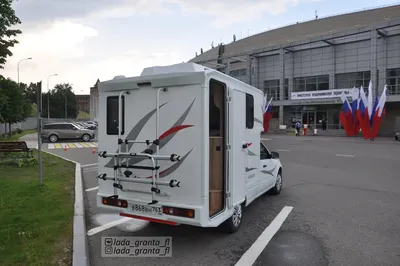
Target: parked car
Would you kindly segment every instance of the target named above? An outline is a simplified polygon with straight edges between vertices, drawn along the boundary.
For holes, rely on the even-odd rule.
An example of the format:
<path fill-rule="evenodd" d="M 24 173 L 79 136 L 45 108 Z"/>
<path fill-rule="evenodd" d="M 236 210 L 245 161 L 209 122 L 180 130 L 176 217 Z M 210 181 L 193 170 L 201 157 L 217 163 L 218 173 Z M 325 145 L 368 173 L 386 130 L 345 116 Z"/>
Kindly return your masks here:
<path fill-rule="evenodd" d="M 400 132 L 396 132 L 395 137 L 396 140 L 400 140 Z"/>
<path fill-rule="evenodd" d="M 78 140 L 82 140 L 86 142 L 90 141 L 91 139 L 95 138 L 95 134 L 93 130 L 84 128 L 77 125 L 73 123 L 63 122 L 59 122 L 61 123 L 56 123 L 44 124 L 42 128 L 41 138 L 44 140 L 46 139 L 53 143 L 57 142 L 59 140 L 63 139 Z"/>
<path fill-rule="evenodd" d="M 91 121 L 83 121 L 85 122 L 81 122 L 83 123 L 89 127 L 89 128 L 93 130 L 96 129 L 97 129 L 97 124 L 95 122 Z"/>
<path fill-rule="evenodd" d="M 74 122 L 74 124 L 79 125 L 81 127 L 88 129 L 94 130 L 94 128 L 88 124 L 87 124 L 83 122 Z"/>

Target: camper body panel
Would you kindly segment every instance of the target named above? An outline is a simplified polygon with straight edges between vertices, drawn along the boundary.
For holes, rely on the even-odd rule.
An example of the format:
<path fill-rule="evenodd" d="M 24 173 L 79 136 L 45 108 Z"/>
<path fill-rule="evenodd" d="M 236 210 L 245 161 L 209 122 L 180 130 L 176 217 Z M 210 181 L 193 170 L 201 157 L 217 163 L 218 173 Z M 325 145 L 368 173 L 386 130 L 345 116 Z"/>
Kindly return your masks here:
<path fill-rule="evenodd" d="M 168 87 L 166 92 L 160 92 L 160 118 L 159 123 L 160 149 L 159 154 L 164 155 L 176 154 L 181 156 L 180 162 L 159 161 L 160 171 L 160 180 L 168 180 L 175 179 L 180 182 L 180 187 L 158 186 L 162 193 L 154 198 L 159 202 L 151 207 L 157 207 L 165 206 L 195 209 L 195 219 L 173 217 L 174 221 L 182 222 L 199 225 L 205 205 L 206 199 L 204 191 L 207 184 L 202 176 L 205 172 L 204 157 L 204 130 L 202 123 L 204 114 L 202 106 L 204 101 L 204 87 L 200 84 L 195 85 L 177 86 Z M 132 136 L 136 136 L 136 140 L 148 140 L 152 141 L 156 139 L 156 115 L 154 111 L 156 107 L 156 97 L 157 89 L 146 87 L 135 90 L 131 90 L 129 95 L 125 95 L 124 133 L 119 137 L 130 140 Z M 148 191 L 150 193 L 142 193 L 117 190 L 119 198 L 128 200 L 128 208 L 122 211 L 127 213 L 160 219 L 170 220 L 168 215 L 145 213 L 131 209 L 152 202 L 152 196 L 150 192 L 151 185 L 125 182 L 121 182 L 124 189 Z M 118 113 L 118 110 L 101 109 L 100 120 L 99 151 L 117 152 L 118 135 L 107 135 L 107 117 L 112 113 Z M 99 180 L 98 205 L 103 207 L 101 199 L 115 194 L 112 180 Z M 112 158 L 99 158 L 99 174 L 104 173 L 113 177 L 114 173 Z M 148 170 L 132 169 L 132 177 L 151 179 L 152 172 Z M 106 107 L 108 97 L 115 97 L 119 93 L 114 91 L 100 93 L 99 102 Z M 131 158 L 128 165 L 151 166 L 150 160 L 139 160 L 135 158 Z M 144 144 L 133 144 L 128 151 L 134 153 L 143 152 L 148 146 Z M 137 133 L 140 123 L 143 127 Z M 120 151 L 125 152 L 123 145 Z M 121 208 L 115 208 L 111 208 L 121 210 Z"/>
<path fill-rule="evenodd" d="M 160 220 L 205 227 L 216 227 L 232 216 L 234 205 L 245 203 L 247 205 L 264 192 L 258 187 L 263 178 L 260 174 L 260 134 L 262 130 L 262 116 L 263 94 L 257 89 L 214 70 L 205 70 L 198 72 L 182 72 L 116 79 L 99 84 L 99 104 L 107 108 L 99 108 L 99 151 L 117 152 L 118 135 L 107 135 L 108 120 L 115 120 L 115 109 L 108 111 L 107 99 L 111 96 L 116 96 L 123 90 L 130 91 L 129 95 L 124 95 L 124 118 L 122 139 L 131 139 L 133 135 L 138 140 L 154 140 L 156 136 L 156 113 L 149 114 L 156 106 L 156 96 L 158 88 L 168 88 L 160 93 L 159 130 L 158 135 L 168 139 L 168 143 L 160 147 L 160 155 L 178 154 L 184 159 L 179 162 L 159 161 L 160 169 L 160 180 L 168 180 L 175 179 L 181 182 L 179 187 L 158 186 L 163 194 L 155 196 L 158 203 L 149 206 L 157 208 L 164 206 L 192 209 L 195 213 L 194 218 L 188 218 L 168 215 L 163 213 L 142 212 L 134 208 L 138 205 L 142 206 L 151 202 L 151 194 L 117 191 L 120 198 L 128 201 L 128 208 L 123 208 L 103 205 L 102 198 L 114 195 L 113 181 L 99 179 L 99 191 L 97 195 L 98 207 L 116 210 L 125 213 Z M 214 216 L 209 217 L 209 171 L 210 167 L 209 162 L 210 139 L 209 134 L 209 87 L 212 78 L 226 85 L 224 98 L 226 102 L 225 123 L 225 168 L 223 209 Z M 99 158 L 99 174 L 115 175 L 109 158 Z M 246 119 L 251 120 L 246 112 L 246 95 L 251 95 L 253 99 L 252 115 L 255 122 L 251 128 L 246 128 Z M 147 190 L 150 191 L 151 185 L 121 182 L 124 188 Z M 133 176 L 142 177 L 150 177 L 151 171 L 132 169 Z M 142 144 L 134 144 L 128 152 L 141 152 L 147 147 Z M 145 116 L 149 118 L 139 133 L 132 134 L 133 129 L 137 129 Z M 137 165 L 150 165 L 148 160 L 137 162 Z M 121 152 L 125 151 L 122 146 Z"/>

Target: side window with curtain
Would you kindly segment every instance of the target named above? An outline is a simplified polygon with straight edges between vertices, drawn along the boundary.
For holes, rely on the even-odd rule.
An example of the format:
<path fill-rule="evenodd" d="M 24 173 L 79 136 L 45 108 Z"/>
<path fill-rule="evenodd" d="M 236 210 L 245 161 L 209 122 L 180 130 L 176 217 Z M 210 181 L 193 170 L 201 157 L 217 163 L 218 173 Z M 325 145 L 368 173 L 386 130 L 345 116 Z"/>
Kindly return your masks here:
<path fill-rule="evenodd" d="M 106 127 L 107 135 L 118 135 L 119 123 L 119 97 L 117 96 L 109 96 L 108 98 L 107 96 Z M 125 134 L 124 133 L 125 110 L 125 98 L 126 97 L 122 96 L 122 118 L 121 135 Z"/>
<path fill-rule="evenodd" d="M 248 129 L 252 129 L 254 126 L 254 98 L 251 94 L 247 94 L 246 92 L 246 107 L 245 105 L 246 111 L 246 128 Z"/>

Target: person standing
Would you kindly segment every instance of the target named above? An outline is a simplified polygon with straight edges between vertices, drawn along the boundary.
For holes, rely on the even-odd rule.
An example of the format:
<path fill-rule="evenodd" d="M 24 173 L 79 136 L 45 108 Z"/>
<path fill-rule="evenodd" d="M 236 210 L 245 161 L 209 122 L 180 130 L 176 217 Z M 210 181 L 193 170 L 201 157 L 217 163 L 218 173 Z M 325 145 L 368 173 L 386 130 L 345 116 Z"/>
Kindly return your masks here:
<path fill-rule="evenodd" d="M 323 117 L 322 122 L 322 130 L 325 131 L 326 131 L 327 127 L 327 125 L 325 117 Z"/>
<path fill-rule="evenodd" d="M 301 125 L 300 121 L 297 121 L 295 125 L 296 132 L 296 136 L 299 136 L 300 135 L 300 131 Z"/>

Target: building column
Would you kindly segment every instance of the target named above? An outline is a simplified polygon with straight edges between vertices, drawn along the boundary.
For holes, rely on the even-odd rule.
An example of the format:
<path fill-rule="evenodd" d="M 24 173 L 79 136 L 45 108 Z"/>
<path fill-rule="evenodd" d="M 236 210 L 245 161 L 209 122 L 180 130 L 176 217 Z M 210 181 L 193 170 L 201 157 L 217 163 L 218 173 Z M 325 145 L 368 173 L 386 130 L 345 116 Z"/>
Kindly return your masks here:
<path fill-rule="evenodd" d="M 293 51 L 289 54 L 291 54 L 292 62 L 291 71 L 289 71 L 289 75 L 287 76 L 288 80 L 288 98 L 289 96 L 288 100 L 291 100 L 291 92 L 293 91 L 294 85 L 294 80 L 295 62 L 295 52 Z"/>
<path fill-rule="evenodd" d="M 252 86 L 256 87 L 256 88 L 260 89 L 259 78 L 259 67 L 258 65 L 259 61 L 257 57 L 253 57 L 255 58 L 252 58 L 252 71 L 255 71 L 252 74 Z"/>
<path fill-rule="evenodd" d="M 335 77 L 336 71 L 336 47 L 333 45 L 331 45 L 331 49 L 332 55 L 331 53 L 332 63 L 332 67 L 329 77 L 330 75 L 330 88 L 328 89 L 339 89 L 341 88 L 336 88 L 336 81 Z"/>
<path fill-rule="evenodd" d="M 280 48 L 280 99 L 275 99 L 280 101 L 284 100 L 284 89 L 285 83 L 284 85 L 285 77 L 285 59 L 284 61 L 285 54 L 285 50 L 282 48 Z M 278 117 L 281 119 L 281 116 Z"/>
<path fill-rule="evenodd" d="M 377 82 L 377 32 L 375 28 L 372 28 L 370 33 L 371 35 L 371 43 L 370 62 L 370 67 L 372 83 L 372 87 L 376 90 L 373 90 L 375 95 L 373 95 L 374 98 L 377 93 L 378 93 Z"/>
<path fill-rule="evenodd" d="M 247 65 L 246 70 L 247 78 L 247 82 L 250 86 L 251 85 L 252 77 L 252 72 L 251 74 L 252 66 L 252 57 L 249 55 L 247 55 Z"/>
<path fill-rule="evenodd" d="M 226 75 L 230 75 L 230 60 L 228 57 L 226 65 L 225 72 Z"/>
<path fill-rule="evenodd" d="M 386 74 L 387 66 L 387 39 L 388 38 L 384 37 L 382 39 L 382 62 L 381 67 L 379 73 L 378 92 L 381 93 L 383 92 L 384 87 L 386 84 L 386 78 L 387 72 Z"/>
<path fill-rule="evenodd" d="M 283 105 L 279 105 L 279 125 L 283 125 L 284 121 L 283 123 L 283 115 L 284 111 L 283 110 L 284 106 Z"/>

